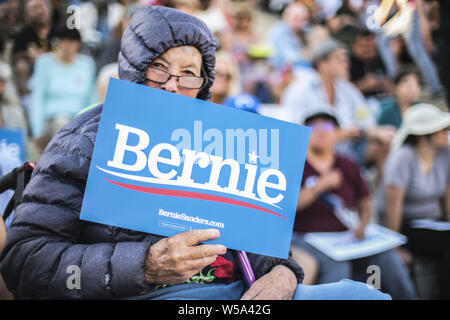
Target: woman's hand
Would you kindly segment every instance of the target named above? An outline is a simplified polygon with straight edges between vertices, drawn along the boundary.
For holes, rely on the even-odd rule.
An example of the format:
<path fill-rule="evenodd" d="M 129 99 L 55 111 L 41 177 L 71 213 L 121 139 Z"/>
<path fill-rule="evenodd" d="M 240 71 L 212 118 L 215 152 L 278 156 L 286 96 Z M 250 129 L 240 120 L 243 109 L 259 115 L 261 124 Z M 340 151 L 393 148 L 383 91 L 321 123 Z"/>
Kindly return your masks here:
<path fill-rule="evenodd" d="M 343 176 L 340 170 L 338 169 L 334 169 L 330 171 L 321 175 L 317 183 L 316 187 L 320 194 L 329 190 L 339 188 L 343 180 Z"/>
<path fill-rule="evenodd" d="M 216 260 L 218 255 L 222 255 L 226 253 L 226 247 L 222 245 L 198 244 L 202 242 L 220 237 L 220 231 L 213 229 L 204 229 L 202 230 L 192 230 L 162 239 L 150 247 L 145 264 L 145 274 L 147 283 L 152 284 L 177 284 L 182 283 L 199 272 L 205 267 L 212 263 Z"/>
<path fill-rule="evenodd" d="M 277 265 L 268 273 L 254 282 L 247 292 L 242 296 L 241 300 L 291 300 L 297 287 L 297 279 L 295 275 L 288 267 L 281 265 Z"/>
<path fill-rule="evenodd" d="M 365 230 L 366 226 L 361 224 L 356 228 L 353 231 L 354 235 L 357 240 L 363 240 L 365 237 Z"/>

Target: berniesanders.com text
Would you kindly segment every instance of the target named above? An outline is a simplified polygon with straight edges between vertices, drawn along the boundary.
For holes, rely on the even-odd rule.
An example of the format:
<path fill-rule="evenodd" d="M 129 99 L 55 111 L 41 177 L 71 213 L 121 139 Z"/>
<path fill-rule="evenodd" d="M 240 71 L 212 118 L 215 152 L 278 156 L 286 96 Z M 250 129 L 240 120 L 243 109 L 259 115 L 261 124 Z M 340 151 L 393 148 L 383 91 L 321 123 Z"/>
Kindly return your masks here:
<path fill-rule="evenodd" d="M 167 217 L 171 218 L 185 221 L 192 222 L 213 227 L 224 228 L 224 223 L 206 219 L 200 218 L 197 216 L 193 217 L 193 216 L 186 215 L 185 213 L 172 212 L 161 209 L 159 209 L 158 215 Z"/>

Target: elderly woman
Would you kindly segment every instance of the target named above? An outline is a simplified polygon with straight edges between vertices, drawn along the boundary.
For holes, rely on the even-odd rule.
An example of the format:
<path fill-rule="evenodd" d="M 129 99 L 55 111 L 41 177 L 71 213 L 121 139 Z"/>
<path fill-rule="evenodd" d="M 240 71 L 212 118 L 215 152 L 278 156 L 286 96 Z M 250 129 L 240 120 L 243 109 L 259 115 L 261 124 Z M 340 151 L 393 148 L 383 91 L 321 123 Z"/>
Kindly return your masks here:
<path fill-rule="evenodd" d="M 248 254 L 257 279 L 250 288 L 246 290 L 232 252 L 222 245 L 203 244 L 199 243 L 221 236 L 217 230 L 192 230 L 166 238 L 159 236 L 80 220 L 79 216 L 102 107 L 98 106 L 83 113 L 62 129 L 55 137 L 43 155 L 24 194 L 23 203 L 18 207 L 2 258 L 2 273 L 8 287 L 17 298 L 85 298 L 106 299 L 121 298 L 154 299 L 182 298 L 193 299 L 284 299 L 317 297 L 318 291 L 326 291 L 319 298 L 339 299 L 341 291 L 355 298 L 385 299 L 389 297 L 375 290 L 369 290 L 365 284 L 347 281 L 324 287 L 299 287 L 303 277 L 302 269 L 291 259 L 285 260 Z M 207 27 L 200 20 L 177 10 L 156 6 L 142 9 L 134 15 L 123 36 L 119 58 L 119 75 L 122 79 L 179 94 L 205 100 L 210 97 L 210 88 L 214 80 L 215 42 Z"/>

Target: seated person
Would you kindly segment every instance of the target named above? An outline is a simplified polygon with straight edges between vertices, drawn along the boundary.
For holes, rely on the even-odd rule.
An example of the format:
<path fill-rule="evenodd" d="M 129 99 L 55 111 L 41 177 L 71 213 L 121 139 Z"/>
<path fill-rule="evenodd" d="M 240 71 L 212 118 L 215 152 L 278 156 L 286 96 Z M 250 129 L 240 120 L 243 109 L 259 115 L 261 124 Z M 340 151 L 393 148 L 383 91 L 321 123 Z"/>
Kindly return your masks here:
<path fill-rule="evenodd" d="M 52 50 L 52 42 L 54 34 L 51 23 L 52 22 L 50 1 L 46 0 L 31 0 L 24 2 L 24 11 L 26 25 L 15 34 L 13 34 L 12 57 L 12 65 L 16 74 L 17 85 L 20 96 L 30 93 L 27 84 L 33 70 L 34 63 L 39 56 Z"/>
<path fill-rule="evenodd" d="M 281 259 L 253 254 L 248 255 L 257 280 L 247 289 L 232 252 L 222 245 L 199 243 L 220 237 L 219 231 L 214 229 L 192 230 L 167 237 L 83 221 L 79 217 L 101 114 L 103 106 L 97 106 L 81 114 L 58 132 L 38 163 L 24 193 L 22 204 L 17 208 L 2 257 L 0 270 L 5 282 L 16 298 L 116 299 L 121 298 L 146 299 L 390 299 L 389 295 L 367 288 L 366 284 L 348 280 L 321 286 L 302 286 L 303 273 L 301 268 L 293 259 Z M 174 9 L 151 5 L 136 12 L 122 37 L 119 59 L 119 77 L 124 80 L 185 96 L 206 100 L 211 96 L 210 88 L 213 83 L 216 45 L 213 36 L 204 23 L 192 16 Z M 66 285 L 72 271 L 79 268 L 79 286 L 73 287 Z"/>
<path fill-rule="evenodd" d="M 29 114 L 33 137 L 43 151 L 47 144 L 57 131 L 85 107 L 97 102 L 95 83 L 95 62 L 90 56 L 78 53 L 81 47 L 81 33 L 76 29 L 63 28 L 58 34 L 58 46 L 53 52 L 44 54 L 37 59 L 32 79 L 31 109 Z"/>
<path fill-rule="evenodd" d="M 390 80 L 386 75 L 385 67 L 378 53 L 374 34 L 368 30 L 363 29 L 361 30 L 357 30 L 351 45 L 350 68 L 350 79 L 361 92 L 367 97 L 381 95 L 386 95 L 390 90 L 391 84 Z"/>
<path fill-rule="evenodd" d="M 303 45 L 298 35 L 308 20 L 309 16 L 308 10 L 302 3 L 296 2 L 292 2 L 285 7 L 282 14 L 282 20 L 271 26 L 267 35 L 267 43 L 273 48 L 275 52 L 270 58 L 271 64 L 274 68 L 280 70 L 286 65 L 294 65 L 302 60 L 302 51 Z"/>
<path fill-rule="evenodd" d="M 420 82 L 418 74 L 412 71 L 403 71 L 396 76 L 394 80 L 394 99 L 385 100 L 381 104 L 381 111 L 378 120 L 378 125 L 391 125 L 397 129 L 401 126 L 403 113 L 419 99 L 421 91 Z"/>
<path fill-rule="evenodd" d="M 338 120 L 333 115 L 324 111 L 317 111 L 306 117 L 305 124 L 312 128 L 299 198 L 292 242 L 293 247 L 299 247 L 313 255 L 317 259 L 319 268 L 317 283 L 324 283 L 334 282 L 346 278 L 355 277 L 352 268 L 366 272 L 368 265 L 378 265 L 381 270 L 381 287 L 395 299 L 416 299 L 414 287 L 409 277 L 408 272 L 399 255 L 393 250 L 351 261 L 335 261 L 320 251 L 314 248 L 304 240 L 304 234 L 310 232 L 335 232 L 353 229 L 355 237 L 359 239 L 364 238 L 365 228 L 371 218 L 371 197 L 367 186 L 356 163 L 334 151 L 337 135 Z M 359 219 L 355 219 L 357 212 Z"/>
<path fill-rule="evenodd" d="M 339 150 L 362 164 L 364 160 L 366 137 L 375 137 L 387 144 L 392 139 L 393 133 L 390 128 L 377 126 L 374 113 L 359 90 L 348 80 L 350 67 L 348 55 L 343 45 L 331 39 L 327 39 L 319 43 L 312 48 L 312 59 L 313 69 L 298 73 L 295 80 L 284 91 L 281 98 L 281 104 L 286 113 L 290 115 L 290 121 L 297 123 L 303 123 L 305 116 L 315 109 L 320 108 L 325 109 L 336 116 L 340 124 L 338 135 L 339 142 L 337 146 Z"/>
<path fill-rule="evenodd" d="M 222 51 L 218 51 L 216 54 L 216 62 L 215 69 L 216 73 L 215 80 L 211 88 L 211 97 L 210 101 L 214 103 L 220 104 L 224 104 L 225 100 L 231 95 L 236 94 L 241 92 L 241 86 L 240 79 L 239 68 L 237 64 L 232 55 L 226 52 Z"/>
<path fill-rule="evenodd" d="M 432 219 L 437 220 L 450 218 L 450 150 L 448 136 L 448 129 L 450 125 L 450 114 L 428 104 L 418 104 L 408 109 L 404 114 L 403 121 L 394 141 L 393 148 L 385 164 L 383 180 L 385 203 L 385 207 L 380 208 L 379 216 L 384 218 L 386 226 L 407 236 L 409 241 L 401 250 L 407 260 L 411 261 L 412 257 L 410 253 L 432 258 L 438 262 L 439 268 L 439 275 L 440 297 L 444 299 L 450 299 L 450 279 L 448 271 L 450 267 L 450 231 L 437 231 L 426 229 L 412 228 L 415 219 Z"/>

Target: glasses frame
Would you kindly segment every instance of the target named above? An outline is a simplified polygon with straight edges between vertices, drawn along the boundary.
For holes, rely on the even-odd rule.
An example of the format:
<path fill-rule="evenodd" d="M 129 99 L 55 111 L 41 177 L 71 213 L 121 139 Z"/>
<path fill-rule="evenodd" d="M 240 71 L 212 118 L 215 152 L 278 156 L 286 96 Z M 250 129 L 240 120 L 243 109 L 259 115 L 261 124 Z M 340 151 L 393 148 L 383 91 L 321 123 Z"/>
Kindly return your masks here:
<path fill-rule="evenodd" d="M 176 78 L 177 85 L 179 88 L 188 89 L 196 89 L 200 90 L 205 87 L 206 79 L 202 75 L 198 76 L 177 75 L 172 74 L 166 71 L 150 66 L 149 68 L 162 72 L 168 75 L 170 75 L 169 76 L 166 81 L 162 82 L 153 80 L 149 78 L 145 78 L 146 81 L 149 81 L 162 85 L 168 82 L 172 77 Z M 202 85 L 198 88 L 193 88 L 187 87 L 180 85 L 179 79 L 180 77 L 199 78 L 203 80 Z M 202 65 L 201 74 L 205 73 Z"/>

